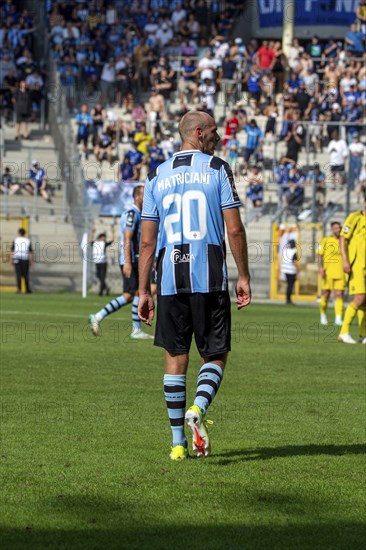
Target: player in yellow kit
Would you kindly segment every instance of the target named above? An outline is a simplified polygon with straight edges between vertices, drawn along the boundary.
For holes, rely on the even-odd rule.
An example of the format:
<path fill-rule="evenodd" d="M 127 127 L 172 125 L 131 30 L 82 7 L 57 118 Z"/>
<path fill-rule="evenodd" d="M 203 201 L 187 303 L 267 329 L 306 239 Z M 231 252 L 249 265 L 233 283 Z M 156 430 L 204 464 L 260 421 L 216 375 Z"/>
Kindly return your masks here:
<path fill-rule="evenodd" d="M 341 223 L 334 221 L 331 224 L 332 235 L 323 238 L 318 250 L 319 260 L 319 271 L 322 281 L 322 290 L 320 302 L 320 321 L 323 326 L 328 324 L 326 312 L 331 292 L 333 292 L 335 300 L 335 325 L 342 326 L 342 317 L 344 301 L 344 291 L 346 284 L 340 247 Z"/>
<path fill-rule="evenodd" d="M 364 210 L 352 213 L 347 218 L 344 224 L 341 232 L 340 241 L 344 272 L 348 275 L 348 280 L 349 294 L 353 296 L 353 300 L 347 307 L 338 340 L 340 342 L 352 344 L 356 343 L 349 333 L 351 323 L 357 312 L 359 326 L 360 342 L 366 345 L 366 195 L 365 197 Z"/>

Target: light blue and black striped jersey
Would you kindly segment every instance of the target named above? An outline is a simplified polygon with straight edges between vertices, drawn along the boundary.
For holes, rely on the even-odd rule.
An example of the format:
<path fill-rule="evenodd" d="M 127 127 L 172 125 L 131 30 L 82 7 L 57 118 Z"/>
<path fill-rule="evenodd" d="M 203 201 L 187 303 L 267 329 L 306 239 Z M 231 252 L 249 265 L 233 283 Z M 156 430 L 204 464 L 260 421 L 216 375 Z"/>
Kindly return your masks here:
<path fill-rule="evenodd" d="M 139 246 L 141 231 L 141 213 L 138 207 L 134 203 L 132 206 L 124 211 L 121 216 L 120 223 L 120 236 L 121 244 L 120 261 L 120 265 L 124 265 L 125 258 L 124 249 L 124 236 L 125 230 L 132 231 L 131 248 L 131 262 L 133 263 L 138 261 L 139 251 Z"/>
<path fill-rule="evenodd" d="M 170 295 L 180 293 L 204 293 L 227 290 L 227 270 L 225 256 L 224 225 L 223 210 L 241 205 L 236 189 L 232 172 L 227 162 L 217 157 L 208 155 L 196 150 L 185 150 L 177 153 L 148 174 L 145 186 L 142 220 L 152 220 L 160 223 L 159 227 L 157 273 L 158 295 Z"/>

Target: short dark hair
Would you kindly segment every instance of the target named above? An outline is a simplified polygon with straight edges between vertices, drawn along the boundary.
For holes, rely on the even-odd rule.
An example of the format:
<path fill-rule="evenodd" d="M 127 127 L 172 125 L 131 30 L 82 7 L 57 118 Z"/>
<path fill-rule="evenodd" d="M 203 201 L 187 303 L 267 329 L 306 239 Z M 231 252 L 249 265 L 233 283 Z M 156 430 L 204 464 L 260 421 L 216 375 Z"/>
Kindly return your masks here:
<path fill-rule="evenodd" d="M 26 234 L 26 230 L 23 228 L 19 228 L 18 233 L 20 234 L 18 235 L 24 236 Z"/>
<path fill-rule="evenodd" d="M 330 225 L 331 225 L 332 228 L 334 225 L 337 225 L 341 226 L 342 224 L 338 221 L 332 221 Z"/>
<path fill-rule="evenodd" d="M 142 192 L 143 186 L 141 185 L 136 185 L 138 186 L 134 187 L 133 192 L 133 198 L 135 199 L 138 194 Z"/>

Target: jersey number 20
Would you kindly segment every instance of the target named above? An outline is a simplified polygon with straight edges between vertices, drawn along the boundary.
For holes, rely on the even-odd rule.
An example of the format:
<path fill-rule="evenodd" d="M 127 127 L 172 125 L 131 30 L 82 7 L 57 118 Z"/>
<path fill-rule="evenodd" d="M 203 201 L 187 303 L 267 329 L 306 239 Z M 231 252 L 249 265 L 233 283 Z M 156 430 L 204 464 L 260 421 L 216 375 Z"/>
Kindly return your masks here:
<path fill-rule="evenodd" d="M 201 240 L 205 238 L 207 231 L 206 213 L 207 209 L 206 196 L 202 191 L 196 190 L 192 190 L 184 192 L 183 195 L 175 193 L 171 194 L 165 196 L 162 203 L 165 210 L 169 209 L 174 202 L 177 211 L 167 215 L 164 221 L 164 227 L 168 243 L 175 243 L 182 240 L 182 235 L 180 229 L 174 232 L 173 224 L 178 224 L 183 230 L 183 234 L 186 240 Z M 192 230 L 191 223 L 191 208 L 193 200 L 197 204 L 198 220 L 198 228 Z"/>

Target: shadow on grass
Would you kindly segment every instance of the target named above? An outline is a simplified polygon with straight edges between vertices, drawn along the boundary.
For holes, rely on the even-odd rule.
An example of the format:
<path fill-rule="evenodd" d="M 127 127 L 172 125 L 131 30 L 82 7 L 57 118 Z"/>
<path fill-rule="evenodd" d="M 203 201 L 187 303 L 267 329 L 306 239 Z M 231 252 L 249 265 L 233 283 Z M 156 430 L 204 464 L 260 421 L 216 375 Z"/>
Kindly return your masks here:
<path fill-rule="evenodd" d="M 256 526 L 221 524 L 217 523 L 193 525 L 168 525 L 158 521 L 155 526 L 144 524 L 144 519 L 124 524 L 122 516 L 120 528 L 99 528 L 86 525 L 79 529 L 51 529 L 39 530 L 28 527 L 24 529 L 1 529 L 0 534 L 4 549 L 9 550 L 102 550 L 139 549 L 178 550 L 182 549 L 219 550 L 226 548 L 233 550 L 239 549 L 252 550 L 281 550 L 293 548 L 301 549 L 341 550 L 363 548 L 366 538 L 365 527 L 362 523 L 341 521 L 330 523 L 315 522 L 304 525 L 260 525 Z"/>
<path fill-rule="evenodd" d="M 222 465 L 230 464 L 235 462 L 244 461 L 267 460 L 275 458 L 288 458 L 300 456 L 328 455 L 333 456 L 366 454 L 366 444 L 338 445 L 325 445 L 309 444 L 311 445 L 289 446 L 270 448 L 258 448 L 227 451 L 220 454 L 215 455 L 216 458 L 223 458 L 217 462 Z"/>

